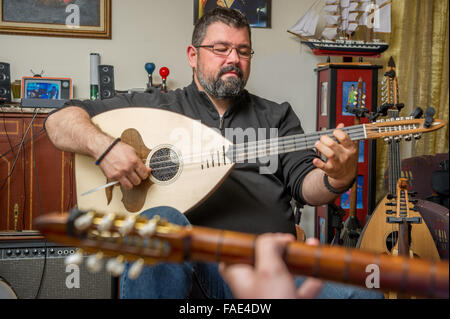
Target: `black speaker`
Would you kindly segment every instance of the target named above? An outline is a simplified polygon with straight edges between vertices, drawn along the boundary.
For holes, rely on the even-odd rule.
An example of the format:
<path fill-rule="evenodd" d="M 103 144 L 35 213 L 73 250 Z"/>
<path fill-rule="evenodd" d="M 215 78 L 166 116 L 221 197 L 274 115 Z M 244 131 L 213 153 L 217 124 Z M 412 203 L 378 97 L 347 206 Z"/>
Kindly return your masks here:
<path fill-rule="evenodd" d="M 0 62 L 0 101 L 6 102 L 10 102 L 11 100 L 11 85 L 10 70 L 10 66 L 9 64 L 4 62 Z"/>
<path fill-rule="evenodd" d="M 111 98 L 115 96 L 114 73 L 114 67 L 111 65 L 100 65 L 98 66 L 99 74 L 99 95 L 100 99 L 107 99 Z"/>
<path fill-rule="evenodd" d="M 0 240 L 0 295 L 4 298 L 33 299 L 114 299 L 118 297 L 118 279 L 113 277 L 104 269 L 97 273 L 89 273 L 84 262 L 78 266 L 65 264 L 65 258 L 75 252 L 76 248 L 52 244 L 40 239 L 26 240 Z"/>

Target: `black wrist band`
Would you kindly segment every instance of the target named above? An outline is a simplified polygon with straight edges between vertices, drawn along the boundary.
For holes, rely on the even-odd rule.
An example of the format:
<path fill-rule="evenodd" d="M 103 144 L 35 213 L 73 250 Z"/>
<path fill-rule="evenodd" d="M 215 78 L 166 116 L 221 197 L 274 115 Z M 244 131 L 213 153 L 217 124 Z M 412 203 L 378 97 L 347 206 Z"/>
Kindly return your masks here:
<path fill-rule="evenodd" d="M 120 138 L 116 138 L 111 144 L 100 157 L 96 160 L 95 165 L 99 165 L 100 163 L 104 158 L 117 143 L 121 140 Z"/>
<path fill-rule="evenodd" d="M 324 174 L 323 181 L 325 186 L 330 192 L 335 194 L 340 195 L 344 193 L 352 186 L 356 179 L 356 177 L 352 180 L 350 184 L 345 189 L 341 190 L 337 190 L 334 188 L 329 184 L 328 175 L 326 174 Z"/>

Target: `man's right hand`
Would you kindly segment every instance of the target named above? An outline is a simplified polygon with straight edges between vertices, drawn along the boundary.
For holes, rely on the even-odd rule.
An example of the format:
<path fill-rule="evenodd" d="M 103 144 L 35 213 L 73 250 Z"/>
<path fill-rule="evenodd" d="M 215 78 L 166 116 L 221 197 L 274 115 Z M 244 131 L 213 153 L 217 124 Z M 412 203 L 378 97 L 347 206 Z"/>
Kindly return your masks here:
<path fill-rule="evenodd" d="M 51 114 L 48 118 L 45 125 L 48 136 L 54 145 L 59 149 L 66 151 L 73 152 L 90 156 L 95 160 L 99 158 L 112 143 L 114 139 L 98 129 L 92 122 L 88 113 L 80 107 L 74 106 L 70 106 Z M 108 152 L 99 165 L 102 170 L 108 179 L 112 181 L 119 181 L 124 188 L 130 189 L 135 185 L 139 185 L 144 179 L 148 178 L 151 169 L 147 167 L 139 157 L 134 148 L 124 142 L 119 142 Z"/>
<path fill-rule="evenodd" d="M 122 186 L 129 190 L 138 185 L 144 180 L 148 178 L 151 169 L 144 164 L 143 159 L 139 158 L 137 153 L 134 148 L 127 144 L 122 142 L 119 142 L 114 146 L 102 160 L 99 165 L 107 178 L 112 181 L 119 181 Z M 100 153 L 97 158 L 102 154 Z"/>

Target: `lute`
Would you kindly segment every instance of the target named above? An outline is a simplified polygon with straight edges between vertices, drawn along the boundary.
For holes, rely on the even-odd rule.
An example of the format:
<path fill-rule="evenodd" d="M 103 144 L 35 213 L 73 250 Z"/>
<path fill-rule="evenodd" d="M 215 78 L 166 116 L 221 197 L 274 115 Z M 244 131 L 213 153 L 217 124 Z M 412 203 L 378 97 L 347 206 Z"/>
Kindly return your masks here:
<path fill-rule="evenodd" d="M 198 261 L 253 264 L 255 254 L 254 246 L 257 235 L 195 226 L 181 226 L 170 223 L 156 216 L 150 220 L 140 215 L 106 214 L 90 211 L 86 212 L 75 209 L 70 213 L 57 213 L 47 214 L 35 219 L 35 226 L 49 241 L 82 248 L 66 260 L 67 264 L 82 263 L 84 254 L 88 254 L 87 267 L 93 271 L 100 271 L 104 265 L 113 276 L 119 276 L 123 271 L 125 261 L 133 262 L 128 274 L 133 279 L 138 278 L 144 264 L 163 262 L 177 263 L 191 260 Z M 393 290 L 410 293 L 431 298 L 449 298 L 449 262 L 423 260 L 369 253 L 350 248 L 335 246 L 312 246 L 296 241 L 288 244 L 284 254 L 284 260 L 292 273 L 366 287 L 369 275 L 376 272 L 380 276 L 372 283 L 378 283 L 381 290 Z"/>
<path fill-rule="evenodd" d="M 395 254 L 398 250 L 394 247 L 398 247 L 399 233 L 399 225 L 386 222 L 391 215 L 394 207 L 396 207 L 396 200 L 398 191 L 397 184 L 401 176 L 402 169 L 401 167 L 400 146 L 401 138 L 394 136 L 383 138 L 388 143 L 389 165 L 389 179 L 387 195 L 383 198 L 377 206 L 363 229 L 357 245 L 360 249 L 378 253 Z M 395 65 L 394 60 L 390 58 L 382 84 L 382 106 L 385 110 L 384 115 L 388 115 L 387 121 L 395 121 L 399 116 L 399 111 L 405 106 L 399 100 L 399 91 Z M 416 257 L 435 260 L 440 259 L 437 249 L 431 234 L 426 224 L 423 222 L 412 225 L 409 247 L 412 254 Z M 420 212 L 418 212 L 410 201 L 406 201 L 404 209 L 408 209 L 408 214 L 412 217 L 421 217 Z M 414 134 L 405 136 L 405 141 L 410 141 L 414 138 L 420 138 L 420 134 Z M 417 108 L 412 117 L 420 117 L 423 112 L 417 112 Z M 430 117 L 425 116 L 430 122 Z"/>
<path fill-rule="evenodd" d="M 212 193 L 228 175 L 236 163 L 254 160 L 270 156 L 313 148 L 316 141 L 325 134 L 333 138 L 332 130 L 233 144 L 217 131 L 181 114 L 154 108 L 133 107 L 117 109 L 102 113 L 91 119 L 103 132 L 113 137 L 121 137 L 122 141 L 134 147 L 144 163 L 152 169 L 150 178 L 129 191 L 117 186 L 108 187 L 105 191 L 97 191 L 84 196 L 80 195 L 108 182 L 99 167 L 95 165 L 93 158 L 79 154 L 75 154 L 75 165 L 77 200 L 78 208 L 85 210 L 94 209 L 107 212 L 139 213 L 146 209 L 159 206 L 171 206 L 184 213 L 198 205 Z M 343 128 L 352 140 L 373 139 L 382 137 L 424 133 L 436 130 L 447 124 L 443 121 L 435 119 L 428 127 L 424 126 L 424 119 L 401 118 L 396 120 L 347 127 Z"/>

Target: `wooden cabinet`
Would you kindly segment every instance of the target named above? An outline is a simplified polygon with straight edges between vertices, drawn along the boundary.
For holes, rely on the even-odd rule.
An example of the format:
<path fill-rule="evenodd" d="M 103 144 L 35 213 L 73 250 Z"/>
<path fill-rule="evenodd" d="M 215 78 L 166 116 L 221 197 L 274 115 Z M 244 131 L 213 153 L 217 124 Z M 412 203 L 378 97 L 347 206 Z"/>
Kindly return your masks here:
<path fill-rule="evenodd" d="M 33 219 L 46 213 L 66 211 L 76 205 L 76 197 L 74 167 L 74 154 L 60 151 L 54 147 L 48 138 L 43 126 L 45 119 L 51 109 L 27 109 L 15 107 L 1 106 L 0 111 L 0 231 L 16 231 L 33 230 Z"/>

